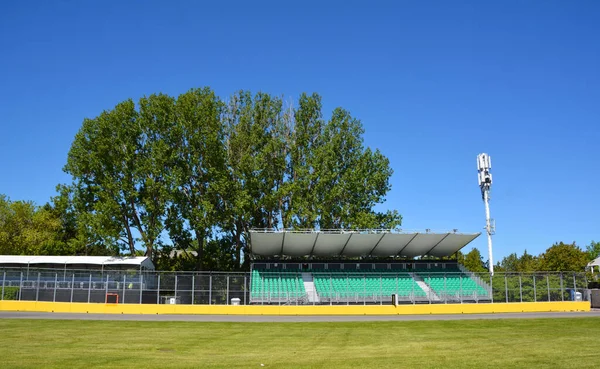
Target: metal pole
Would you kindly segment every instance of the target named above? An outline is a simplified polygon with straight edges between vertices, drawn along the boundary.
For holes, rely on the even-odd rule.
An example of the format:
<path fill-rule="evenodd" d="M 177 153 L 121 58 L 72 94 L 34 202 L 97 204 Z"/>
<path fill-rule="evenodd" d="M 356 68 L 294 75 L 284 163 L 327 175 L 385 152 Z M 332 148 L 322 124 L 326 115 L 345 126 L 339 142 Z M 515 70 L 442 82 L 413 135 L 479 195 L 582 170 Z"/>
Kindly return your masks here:
<path fill-rule="evenodd" d="M 380 273 L 380 305 L 384 304 L 383 303 L 383 291 L 382 280 L 382 276 Z"/>
<path fill-rule="evenodd" d="M 247 303 L 247 285 L 247 276 L 248 275 L 244 274 L 244 305 L 248 304 Z"/>
<path fill-rule="evenodd" d="M 494 275 L 490 274 L 490 279 L 491 295 L 491 300 L 493 304 L 494 302 L 494 295 L 493 280 L 493 276 Z"/>
<path fill-rule="evenodd" d="M 125 303 L 126 284 L 126 273 L 123 277 L 123 290 L 122 294 L 123 294 L 122 298 L 122 302 L 120 303 Z"/>
<path fill-rule="evenodd" d="M 38 275 L 36 287 L 36 300 L 34 301 L 38 301 L 39 295 L 39 289 L 41 273 L 39 272 L 38 271 Z"/>
<path fill-rule="evenodd" d="M 5 285 L 6 275 L 6 271 L 4 271 L 3 274 L 2 290 L 1 293 L 0 300 L 3 300 L 4 294 Z"/>
<path fill-rule="evenodd" d="M 535 287 L 535 273 L 533 276 L 533 302 L 537 302 L 537 289 Z"/>
<path fill-rule="evenodd" d="M 140 292 L 139 295 L 139 304 L 142 304 L 142 300 L 143 294 L 142 295 L 143 287 L 143 274 L 140 274 L 139 285 Z"/>
<path fill-rule="evenodd" d="M 226 305 L 229 305 L 229 287 L 230 277 L 228 273 L 227 277 L 226 292 Z"/>
<path fill-rule="evenodd" d="M 92 278 L 92 274 L 90 272 L 89 276 L 88 291 L 88 297 L 87 302 L 90 303 L 91 291 Z"/>
<path fill-rule="evenodd" d="M 462 305 L 463 301 L 462 296 L 463 295 L 462 284 L 462 272 L 459 276 L 459 294 L 460 302 Z"/>
<path fill-rule="evenodd" d="M 212 305 L 212 272 L 209 276 L 209 305 Z"/>
<path fill-rule="evenodd" d="M 175 303 L 177 303 L 177 297 L 178 281 L 178 276 L 179 275 L 175 274 L 175 289 L 174 293 L 175 297 Z"/>
<path fill-rule="evenodd" d="M 574 299 L 575 297 L 575 293 L 577 292 L 577 288 L 576 277 L 575 273 L 573 273 L 573 277 L 574 289 Z"/>
<path fill-rule="evenodd" d="M 547 286 L 548 296 L 548 300 L 550 303 L 551 299 L 550 296 L 550 292 L 549 277 L 547 273 L 546 275 Z"/>
<path fill-rule="evenodd" d="M 160 285 L 161 275 L 159 272 L 157 282 L 157 293 L 156 304 L 160 304 Z"/>
<path fill-rule="evenodd" d="M 59 274 L 55 273 L 55 280 L 54 287 L 53 302 L 56 302 L 56 294 L 58 279 L 58 275 Z"/>
<path fill-rule="evenodd" d="M 523 302 L 522 297 L 522 277 L 520 273 L 519 275 L 519 284 L 520 298 L 520 302 Z"/>
<path fill-rule="evenodd" d="M 109 281 L 109 274 L 107 274 L 105 286 L 105 305 L 107 302 L 108 287 Z"/>
<path fill-rule="evenodd" d="M 561 301 L 564 301 L 564 292 L 563 279 L 563 275 L 561 271 L 560 276 L 560 287 L 561 297 Z"/>
<path fill-rule="evenodd" d="M 505 276 L 505 293 L 506 301 L 508 304 L 508 293 L 507 278 L 506 273 Z"/>
<path fill-rule="evenodd" d="M 20 276 L 19 293 L 19 301 L 21 300 L 22 296 L 23 280 L 23 273 L 21 270 Z"/>
<path fill-rule="evenodd" d="M 75 275 L 73 272 L 72 277 L 71 287 L 70 296 L 70 303 L 74 302 L 73 301 L 74 285 L 74 279 Z"/>
<path fill-rule="evenodd" d="M 486 215 L 486 229 L 488 245 L 489 265 L 489 272 L 493 275 L 494 271 L 493 266 L 494 266 L 493 262 L 492 245 L 491 223 L 490 219 L 489 198 L 489 188 L 484 190 L 484 199 Z"/>
<path fill-rule="evenodd" d="M 194 305 L 195 292 L 195 276 L 196 275 L 192 274 L 192 283 L 191 300 L 192 300 L 191 304 Z"/>

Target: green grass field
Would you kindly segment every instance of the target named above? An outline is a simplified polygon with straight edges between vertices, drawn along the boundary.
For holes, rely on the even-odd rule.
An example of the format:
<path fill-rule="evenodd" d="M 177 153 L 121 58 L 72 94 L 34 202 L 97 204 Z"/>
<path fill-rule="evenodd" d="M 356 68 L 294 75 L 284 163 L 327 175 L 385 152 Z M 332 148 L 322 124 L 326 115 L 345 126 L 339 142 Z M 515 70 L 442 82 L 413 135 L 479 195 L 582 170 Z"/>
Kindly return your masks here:
<path fill-rule="evenodd" d="M 262 363 L 265 368 L 357 368 L 416 367 L 446 368 L 463 367 L 484 368 L 539 367 L 590 368 L 599 366 L 600 355 L 596 341 L 600 322 L 599 318 L 571 318 L 567 319 L 518 319 L 496 320 L 331 323 L 234 323 L 94 321 L 0 320 L 0 368 L 7 368 L 242 368 L 260 368 Z"/>

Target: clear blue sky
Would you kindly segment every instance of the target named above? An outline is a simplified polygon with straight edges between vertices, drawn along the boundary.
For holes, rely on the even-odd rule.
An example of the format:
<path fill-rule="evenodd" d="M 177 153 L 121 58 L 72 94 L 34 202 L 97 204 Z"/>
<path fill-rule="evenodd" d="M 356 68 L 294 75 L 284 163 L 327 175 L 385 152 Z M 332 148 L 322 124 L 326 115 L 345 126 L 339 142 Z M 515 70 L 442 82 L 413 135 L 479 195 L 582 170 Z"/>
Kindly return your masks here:
<path fill-rule="evenodd" d="M 285 2 L 115 1 L 24 1 L 0 3 L 0 191 L 13 199 L 30 199 L 42 204 L 54 194 L 55 185 L 71 180 L 62 171 L 70 145 L 84 117 L 93 117 L 123 100 L 157 92 L 175 95 L 194 87 L 210 86 L 223 98 L 240 89 L 281 94 L 291 100 L 304 91 L 321 93 L 327 112 L 341 105 L 364 122 L 366 145 L 379 148 L 390 158 L 393 169 L 392 189 L 383 208 L 397 209 L 403 214 L 405 229 L 481 231 L 484 225 L 484 210 L 476 180 L 476 154 L 487 151 L 493 158 L 494 185 L 490 210 L 496 220 L 495 259 L 516 252 L 540 253 L 556 241 L 576 241 L 582 246 L 600 237 L 600 202 L 598 198 L 600 122 L 600 1 L 461 1 L 376 3 L 365 2 Z M 487 255 L 484 236 L 472 243 Z"/>

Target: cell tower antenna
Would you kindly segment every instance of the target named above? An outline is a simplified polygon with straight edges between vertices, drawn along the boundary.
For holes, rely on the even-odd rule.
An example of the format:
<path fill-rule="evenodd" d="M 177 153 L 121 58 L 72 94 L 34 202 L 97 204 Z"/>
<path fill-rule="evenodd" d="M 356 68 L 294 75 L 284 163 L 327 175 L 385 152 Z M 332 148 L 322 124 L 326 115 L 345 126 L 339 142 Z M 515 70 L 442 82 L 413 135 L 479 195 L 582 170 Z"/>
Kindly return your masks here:
<path fill-rule="evenodd" d="M 491 235 L 495 234 L 495 222 L 490 217 L 489 200 L 490 202 L 490 194 L 492 182 L 492 174 L 490 173 L 491 167 L 491 159 L 489 155 L 485 153 L 482 153 L 477 156 L 478 174 L 478 180 L 483 200 L 485 205 L 486 219 L 486 230 L 488 243 L 489 267 L 489 271 L 492 276 L 494 272 L 493 267 L 492 239 Z"/>

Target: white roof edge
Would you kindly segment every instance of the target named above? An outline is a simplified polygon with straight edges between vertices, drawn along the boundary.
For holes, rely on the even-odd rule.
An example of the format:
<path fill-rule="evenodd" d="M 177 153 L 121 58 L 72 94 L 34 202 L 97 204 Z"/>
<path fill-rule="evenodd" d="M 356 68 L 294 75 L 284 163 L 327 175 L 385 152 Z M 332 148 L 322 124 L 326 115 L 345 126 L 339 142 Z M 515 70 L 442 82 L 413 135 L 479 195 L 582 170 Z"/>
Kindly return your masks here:
<path fill-rule="evenodd" d="M 145 256 L 126 257 L 102 256 L 32 256 L 10 255 L 0 255 L 0 264 L 49 264 L 82 265 L 125 265 L 142 266 L 150 269 L 154 269 L 154 266 L 151 260 Z"/>

